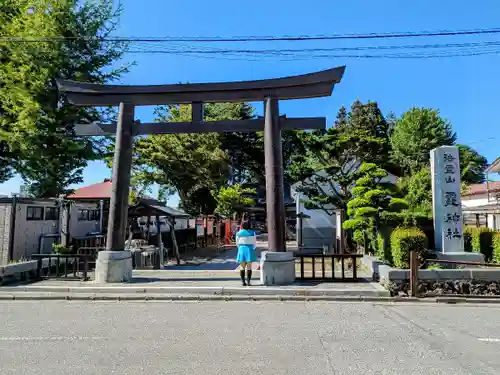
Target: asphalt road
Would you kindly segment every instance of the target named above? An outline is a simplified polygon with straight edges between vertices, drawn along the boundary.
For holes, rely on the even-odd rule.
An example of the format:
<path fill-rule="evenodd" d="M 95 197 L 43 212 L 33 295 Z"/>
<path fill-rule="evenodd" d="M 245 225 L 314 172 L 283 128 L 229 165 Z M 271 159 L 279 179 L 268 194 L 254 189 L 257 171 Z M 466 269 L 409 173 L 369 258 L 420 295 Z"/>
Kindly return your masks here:
<path fill-rule="evenodd" d="M 431 304 L 389 304 L 309 302 L 101 302 L 10 301 L 0 303 L 0 374 L 49 374 L 53 375 L 86 374 L 182 374 L 199 375 L 298 374 L 302 375 L 339 374 L 450 374 L 500 374 L 500 306 L 450 306 Z"/>

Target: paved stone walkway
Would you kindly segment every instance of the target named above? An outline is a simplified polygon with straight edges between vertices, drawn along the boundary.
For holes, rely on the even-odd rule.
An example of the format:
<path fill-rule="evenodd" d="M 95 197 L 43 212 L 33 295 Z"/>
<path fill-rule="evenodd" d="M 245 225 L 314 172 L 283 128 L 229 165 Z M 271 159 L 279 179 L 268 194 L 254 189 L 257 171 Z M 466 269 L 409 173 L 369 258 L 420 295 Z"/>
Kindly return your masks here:
<path fill-rule="evenodd" d="M 227 247 L 221 249 L 219 255 L 215 257 L 196 257 L 191 260 L 188 265 L 184 265 L 178 266 L 173 262 L 167 266 L 163 269 L 174 271 L 187 271 L 191 270 L 204 271 L 217 271 L 238 270 L 239 265 L 236 261 L 237 251 L 237 247 Z M 266 243 L 258 243 L 259 246 L 256 251 L 257 258 L 257 262 L 254 263 L 252 267 L 256 271 L 259 267 L 260 255 L 262 251 L 266 251 Z M 196 263 L 193 265 L 189 265 L 193 263 Z"/>
<path fill-rule="evenodd" d="M 290 286 L 265 287 L 260 285 L 259 261 L 261 252 L 266 250 L 267 242 L 259 242 L 257 250 L 258 261 L 253 264 L 254 273 L 251 288 L 242 287 L 239 272 L 239 266 L 236 261 L 237 249 L 233 247 L 222 248 L 220 253 L 213 258 L 213 253 L 208 253 L 195 259 L 191 256 L 187 265 L 166 265 L 163 270 L 135 270 L 132 282 L 125 284 L 97 284 L 92 281 L 87 281 L 56 279 L 45 280 L 28 285 L 22 285 L 0 288 L 0 293 L 35 292 L 50 292 L 59 293 L 63 292 L 80 293 L 128 293 L 203 294 L 236 294 L 275 295 L 295 293 L 313 293 L 325 295 L 377 296 L 386 293 L 380 286 L 365 279 L 358 282 L 298 282 Z M 361 278 L 366 277 L 360 268 L 358 275 Z"/>

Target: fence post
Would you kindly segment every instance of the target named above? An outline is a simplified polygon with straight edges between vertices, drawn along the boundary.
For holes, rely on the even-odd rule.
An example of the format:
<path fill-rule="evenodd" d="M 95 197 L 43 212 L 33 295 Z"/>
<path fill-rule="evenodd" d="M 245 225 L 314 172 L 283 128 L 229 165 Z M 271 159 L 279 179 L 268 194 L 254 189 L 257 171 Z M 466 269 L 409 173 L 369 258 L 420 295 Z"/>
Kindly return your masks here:
<path fill-rule="evenodd" d="M 83 278 L 86 282 L 88 279 L 88 254 L 84 254 L 84 261 Z"/>
<path fill-rule="evenodd" d="M 43 260 L 41 257 L 38 257 L 37 262 L 37 278 L 40 279 L 42 278 L 41 274 L 43 263 L 42 264 Z"/>
<path fill-rule="evenodd" d="M 418 256 L 417 252 L 411 250 L 410 255 L 410 292 L 412 297 L 417 297 L 418 295 L 418 275 L 419 265 Z"/>

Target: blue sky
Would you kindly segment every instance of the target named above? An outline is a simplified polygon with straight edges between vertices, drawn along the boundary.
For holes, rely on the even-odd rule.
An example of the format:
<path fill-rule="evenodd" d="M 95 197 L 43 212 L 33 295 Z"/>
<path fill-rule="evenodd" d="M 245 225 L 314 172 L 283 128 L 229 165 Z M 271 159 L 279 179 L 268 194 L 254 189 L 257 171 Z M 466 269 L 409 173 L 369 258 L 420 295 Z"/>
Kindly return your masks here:
<path fill-rule="evenodd" d="M 121 82 L 125 84 L 164 84 L 168 83 L 260 79 L 305 73 L 346 64 L 347 68 L 342 82 L 336 87 L 332 97 L 282 103 L 280 109 L 289 116 L 325 116 L 332 122 L 340 105 L 348 106 L 356 99 L 377 101 L 385 114 L 391 111 L 398 115 L 413 106 L 426 106 L 440 109 L 441 115 L 449 120 L 458 134 L 459 142 L 469 144 L 492 161 L 500 154 L 495 146 L 500 140 L 493 131 L 500 123 L 499 89 L 500 85 L 499 55 L 421 60 L 371 59 L 342 58 L 327 60 L 314 59 L 282 62 L 270 60 L 252 61 L 196 58 L 158 54 L 127 54 L 125 60 L 137 63 Z M 449 30 L 497 27 L 500 8 L 499 0 L 485 0 L 477 2 L 443 0 L 439 1 L 421 0 L 417 2 L 354 0 L 348 1 L 316 0 L 303 1 L 293 0 L 254 0 L 250 2 L 222 0 L 205 1 L 197 0 L 170 1 L 164 0 L 121 0 L 124 10 L 117 35 L 142 37 L 161 36 L 256 36 L 305 35 L 435 30 Z M 462 37 L 445 37 L 421 39 L 346 41 L 325 41 L 303 44 L 286 42 L 231 45 L 236 48 L 286 48 L 355 46 L 430 43 L 453 43 L 483 41 L 500 41 L 500 34 Z M 110 171 L 101 163 L 94 163 L 85 169 L 83 185 L 99 182 L 110 175 Z M 0 186 L 0 193 L 19 192 L 20 178 L 14 178 Z M 137 118 L 147 122 L 153 119 L 152 108 L 143 107 L 136 110 Z M 168 204 L 176 205 L 174 198 Z M 261 112 L 261 104 L 256 109 Z"/>

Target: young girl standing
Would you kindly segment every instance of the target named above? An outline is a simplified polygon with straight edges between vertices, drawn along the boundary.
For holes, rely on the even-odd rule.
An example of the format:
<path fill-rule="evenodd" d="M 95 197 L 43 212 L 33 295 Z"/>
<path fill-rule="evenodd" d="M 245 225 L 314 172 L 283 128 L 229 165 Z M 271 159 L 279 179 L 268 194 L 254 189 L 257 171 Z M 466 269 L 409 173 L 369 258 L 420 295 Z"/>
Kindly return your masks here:
<path fill-rule="evenodd" d="M 250 223 L 246 221 L 242 223 L 242 228 L 236 235 L 236 241 L 238 248 L 237 258 L 237 262 L 240 263 L 240 274 L 243 286 L 250 285 L 252 274 L 252 267 L 251 269 L 252 262 L 256 262 L 255 248 L 256 250 L 256 235 L 254 231 L 250 229 Z M 246 281 L 245 278 L 245 269 L 246 271 Z"/>

